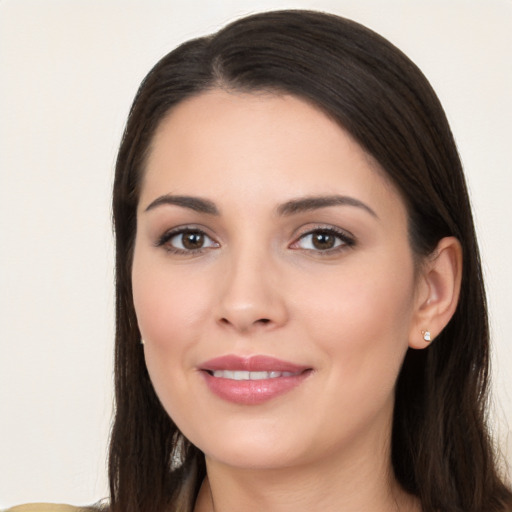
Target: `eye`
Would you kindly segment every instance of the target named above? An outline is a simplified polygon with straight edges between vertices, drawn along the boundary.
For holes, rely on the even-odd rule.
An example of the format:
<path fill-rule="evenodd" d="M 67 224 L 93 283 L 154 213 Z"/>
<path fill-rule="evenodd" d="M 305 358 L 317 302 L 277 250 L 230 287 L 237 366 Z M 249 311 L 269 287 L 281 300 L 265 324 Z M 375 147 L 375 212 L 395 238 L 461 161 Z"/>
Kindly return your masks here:
<path fill-rule="evenodd" d="M 156 245 L 159 246 L 164 246 L 171 252 L 180 253 L 178 254 L 196 253 L 208 248 L 214 248 L 220 245 L 200 229 L 184 228 L 183 229 L 175 230 L 165 233 L 158 241 Z"/>
<path fill-rule="evenodd" d="M 330 252 L 353 246 L 355 243 L 354 239 L 346 233 L 330 228 L 319 228 L 310 231 L 302 235 L 297 241 L 292 244 L 291 248 L 296 249 L 302 249 L 310 251 L 323 252 Z"/>

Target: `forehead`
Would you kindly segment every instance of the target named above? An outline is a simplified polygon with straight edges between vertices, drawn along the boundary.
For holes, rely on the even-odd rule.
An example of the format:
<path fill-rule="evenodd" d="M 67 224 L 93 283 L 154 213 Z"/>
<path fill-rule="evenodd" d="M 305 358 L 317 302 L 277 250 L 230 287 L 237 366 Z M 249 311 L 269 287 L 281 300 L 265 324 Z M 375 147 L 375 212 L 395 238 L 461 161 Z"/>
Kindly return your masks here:
<path fill-rule="evenodd" d="M 213 89 L 191 97 L 174 106 L 159 124 L 151 145 L 151 152 L 162 144 L 168 144 L 172 138 L 174 142 L 200 143 L 206 147 L 213 146 L 218 147 L 224 133 L 230 136 L 221 149 L 232 144 L 230 149 L 234 152 L 236 143 L 243 140 L 245 148 L 251 140 L 254 147 L 261 146 L 275 138 L 279 138 L 281 151 L 291 148 L 296 149 L 297 143 L 308 140 L 309 145 L 322 143 L 324 152 L 329 143 L 337 145 L 350 146 L 368 157 L 368 163 L 378 166 L 371 156 L 367 155 L 347 131 L 312 103 L 293 95 L 261 91 L 247 93 L 234 90 Z M 271 146 L 266 146 L 267 153 L 271 150 Z"/>
<path fill-rule="evenodd" d="M 156 132 L 148 155 L 141 195 L 149 196 L 161 193 L 216 194 L 226 197 L 231 194 L 241 199 L 261 201 L 272 196 L 277 201 L 285 201 L 289 195 L 299 196 L 331 193 L 358 194 L 363 201 L 365 196 L 392 196 L 393 201 L 402 203 L 396 191 L 380 167 L 343 128 L 313 105 L 295 96 L 270 93 L 247 93 L 212 90 L 181 102 L 164 118 Z"/>

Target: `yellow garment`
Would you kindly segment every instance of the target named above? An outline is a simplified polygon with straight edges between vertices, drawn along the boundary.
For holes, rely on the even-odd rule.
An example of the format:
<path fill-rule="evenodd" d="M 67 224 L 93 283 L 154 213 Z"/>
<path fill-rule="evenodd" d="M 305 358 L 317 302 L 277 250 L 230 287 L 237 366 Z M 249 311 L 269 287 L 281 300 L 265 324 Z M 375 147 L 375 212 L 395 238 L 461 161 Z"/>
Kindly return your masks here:
<path fill-rule="evenodd" d="M 8 509 L 1 511 L 4 512 L 99 512 L 100 509 L 92 507 L 82 506 L 78 507 L 64 504 L 40 503 L 30 503 L 28 504 L 18 505 Z"/>

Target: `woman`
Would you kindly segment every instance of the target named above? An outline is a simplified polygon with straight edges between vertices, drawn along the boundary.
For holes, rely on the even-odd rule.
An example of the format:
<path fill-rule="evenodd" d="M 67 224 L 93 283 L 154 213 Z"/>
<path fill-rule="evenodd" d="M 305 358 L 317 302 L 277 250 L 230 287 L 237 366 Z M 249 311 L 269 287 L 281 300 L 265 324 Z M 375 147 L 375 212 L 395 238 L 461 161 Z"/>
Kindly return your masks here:
<path fill-rule="evenodd" d="M 512 496 L 498 477 L 484 422 L 488 356 L 488 329 L 478 253 L 464 179 L 453 139 L 438 100 L 417 68 L 387 41 L 353 22 L 318 13 L 293 11 L 261 14 L 238 21 L 211 37 L 188 42 L 161 60 L 144 81 L 135 99 L 119 154 L 114 192 L 114 214 L 117 242 L 117 339 L 116 362 L 117 411 L 111 445 L 110 468 L 113 510 L 308 510 L 384 510 L 510 510 Z"/>
<path fill-rule="evenodd" d="M 485 423 L 488 351 L 486 306 L 475 234 L 460 161 L 442 108 L 424 76 L 401 52 L 379 36 L 354 22 L 317 12 L 285 11 L 255 15 L 235 22 L 211 37 L 189 41 L 162 59 L 146 77 L 134 101 L 119 154 L 114 189 L 114 217 L 117 241 L 116 417 L 111 442 L 110 473 L 113 511 L 188 510 L 344 510 L 511 511 L 512 495 L 499 478 Z"/>
<path fill-rule="evenodd" d="M 116 414 L 110 449 L 111 510 L 115 512 L 268 510 L 491 511 L 512 511 L 512 495 L 499 476 L 485 422 L 488 369 L 488 325 L 478 249 L 460 160 L 441 105 L 420 70 L 389 42 L 354 22 L 317 12 L 285 11 L 255 15 L 235 22 L 213 36 L 187 42 L 160 61 L 144 80 L 132 108 L 117 160 L 113 207 L 117 246 Z"/>

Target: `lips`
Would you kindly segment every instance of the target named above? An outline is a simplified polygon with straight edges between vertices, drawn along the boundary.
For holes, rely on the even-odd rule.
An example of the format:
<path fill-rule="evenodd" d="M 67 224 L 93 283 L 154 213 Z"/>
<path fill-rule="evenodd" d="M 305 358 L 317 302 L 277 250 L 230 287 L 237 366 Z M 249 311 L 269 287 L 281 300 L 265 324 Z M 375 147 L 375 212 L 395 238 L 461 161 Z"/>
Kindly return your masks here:
<path fill-rule="evenodd" d="M 292 390 L 304 381 L 312 373 L 312 368 L 266 356 L 255 356 L 244 358 L 233 355 L 229 355 L 210 360 L 200 365 L 201 373 L 210 391 L 224 400 L 241 405 L 255 405 L 264 403 Z"/>

